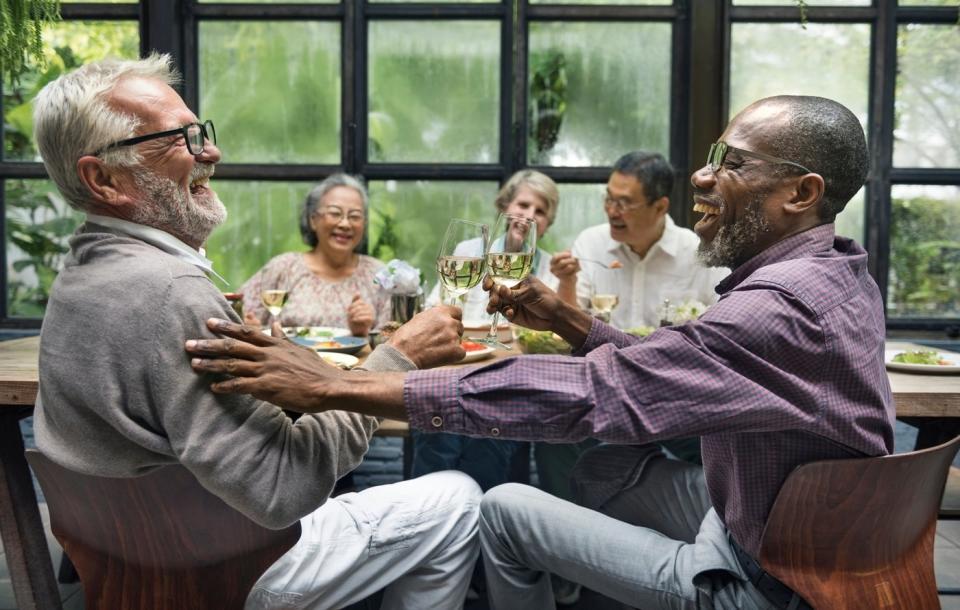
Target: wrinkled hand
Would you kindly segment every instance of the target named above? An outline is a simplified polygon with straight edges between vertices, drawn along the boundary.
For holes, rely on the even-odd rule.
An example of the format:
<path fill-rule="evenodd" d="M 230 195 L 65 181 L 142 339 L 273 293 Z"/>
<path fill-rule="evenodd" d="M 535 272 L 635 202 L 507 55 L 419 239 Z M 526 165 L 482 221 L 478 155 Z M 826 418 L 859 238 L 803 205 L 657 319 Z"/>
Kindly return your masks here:
<path fill-rule="evenodd" d="M 533 276 L 529 276 L 512 289 L 494 284 L 489 276 L 484 279 L 483 288 L 490 293 L 487 309 L 488 314 L 498 310 L 510 321 L 525 327 L 536 330 L 554 330 L 555 318 L 562 303 L 557 294 Z"/>
<path fill-rule="evenodd" d="M 568 251 L 563 251 L 554 254 L 550 261 L 550 272 L 560 280 L 574 279 L 581 269 L 579 260 Z"/>
<path fill-rule="evenodd" d="M 265 335 L 258 326 L 244 326 L 220 319 L 212 318 L 207 320 L 207 326 L 213 332 L 226 338 L 188 340 L 184 348 L 192 356 L 191 366 L 196 372 L 228 375 L 229 379 L 212 383 L 210 388 L 216 393 L 226 394 L 233 393 L 248 394 L 287 409 L 302 412 L 315 412 L 327 409 L 327 389 L 347 373 L 326 363 L 312 350 L 297 345 L 282 337 L 282 331 L 278 323 L 273 323 L 272 336 Z"/>
<path fill-rule="evenodd" d="M 388 343 L 401 352 L 421 369 L 456 363 L 463 359 L 466 353 L 460 343 L 463 332 L 462 311 L 457 307 L 441 305 L 423 311 L 401 326 L 391 337 Z"/>
<path fill-rule="evenodd" d="M 367 336 L 374 323 L 375 314 L 373 306 L 362 300 L 361 294 L 354 294 L 351 302 L 347 309 L 347 321 L 349 329 L 352 335 L 357 336 Z"/>

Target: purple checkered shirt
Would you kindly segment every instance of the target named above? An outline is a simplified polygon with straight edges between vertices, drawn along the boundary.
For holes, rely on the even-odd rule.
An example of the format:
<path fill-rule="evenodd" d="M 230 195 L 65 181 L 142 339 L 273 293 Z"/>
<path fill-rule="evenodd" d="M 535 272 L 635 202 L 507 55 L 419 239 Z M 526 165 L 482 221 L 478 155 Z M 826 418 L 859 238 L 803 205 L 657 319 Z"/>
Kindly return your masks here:
<path fill-rule="evenodd" d="M 529 356 L 505 359 L 481 368 L 416 371 L 407 376 L 403 394 L 412 426 L 426 430 L 527 440 L 576 441 L 590 437 L 613 443 L 632 444 L 693 435 L 701 436 L 705 476 L 713 506 L 742 547 L 757 557 L 763 525 L 783 481 L 794 468 L 810 461 L 882 455 L 892 451 L 895 410 L 883 362 L 885 327 L 881 294 L 867 271 L 867 253 L 852 240 L 835 236 L 832 223 L 784 239 L 740 266 L 716 288 L 721 298 L 698 321 L 660 329 L 642 341 L 595 320 L 582 348 L 573 357 Z"/>

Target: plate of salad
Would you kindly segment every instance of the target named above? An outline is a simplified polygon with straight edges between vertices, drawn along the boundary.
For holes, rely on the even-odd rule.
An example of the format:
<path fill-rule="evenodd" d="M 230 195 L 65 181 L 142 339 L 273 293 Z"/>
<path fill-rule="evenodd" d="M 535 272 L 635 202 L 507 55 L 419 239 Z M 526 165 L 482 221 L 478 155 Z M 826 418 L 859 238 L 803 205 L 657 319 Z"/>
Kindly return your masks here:
<path fill-rule="evenodd" d="M 925 350 L 886 350 L 885 355 L 886 367 L 891 370 L 906 372 L 939 373 L 960 373 L 960 353 L 944 352 L 931 349 Z"/>

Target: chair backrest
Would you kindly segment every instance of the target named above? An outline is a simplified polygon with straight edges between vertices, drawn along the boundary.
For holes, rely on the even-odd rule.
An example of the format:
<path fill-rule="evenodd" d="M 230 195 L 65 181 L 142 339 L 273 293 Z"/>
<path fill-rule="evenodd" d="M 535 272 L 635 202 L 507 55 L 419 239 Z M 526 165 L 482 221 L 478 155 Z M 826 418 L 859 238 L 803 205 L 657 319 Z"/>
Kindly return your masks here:
<path fill-rule="evenodd" d="M 257 525 L 201 486 L 193 475 L 181 465 L 167 465 L 135 478 L 109 478 L 80 474 L 58 465 L 36 450 L 27 450 L 27 458 L 37 476 L 49 506 L 52 531 L 77 569 L 84 591 L 87 610 L 173 610 L 223 608 L 242 608 L 251 588 L 262 573 L 300 538 L 299 522 L 281 530 L 271 530 Z"/>
<path fill-rule="evenodd" d="M 873 458 L 821 461 L 800 466 L 789 475 L 774 504 L 763 532 L 759 560 L 764 569 L 795 591 L 815 608 L 846 609 L 940 608 L 933 566 L 933 547 L 937 515 L 948 468 L 960 444 L 959 437 L 943 445 L 910 453 Z"/>

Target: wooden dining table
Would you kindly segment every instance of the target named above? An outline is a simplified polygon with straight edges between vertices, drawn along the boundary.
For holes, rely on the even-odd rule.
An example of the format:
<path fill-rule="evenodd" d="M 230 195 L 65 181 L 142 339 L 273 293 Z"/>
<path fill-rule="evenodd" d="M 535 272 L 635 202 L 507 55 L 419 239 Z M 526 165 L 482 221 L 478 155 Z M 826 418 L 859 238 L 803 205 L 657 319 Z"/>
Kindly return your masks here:
<path fill-rule="evenodd" d="M 0 530 L 17 606 L 21 610 L 44 610 L 61 608 L 58 588 L 29 469 L 24 454 L 24 442 L 20 430 L 20 421 L 32 413 L 38 390 L 38 366 L 39 336 L 0 343 Z M 960 429 L 960 375 L 922 375 L 888 371 L 898 417 L 914 422 L 927 420 L 947 422 L 944 434 Z M 380 434 L 402 436 L 407 433 L 407 423 L 385 421 Z M 888 342 L 887 349 L 921 349 L 916 345 L 900 342 Z M 497 359 L 516 355 L 510 351 L 497 351 L 492 356 Z"/>

